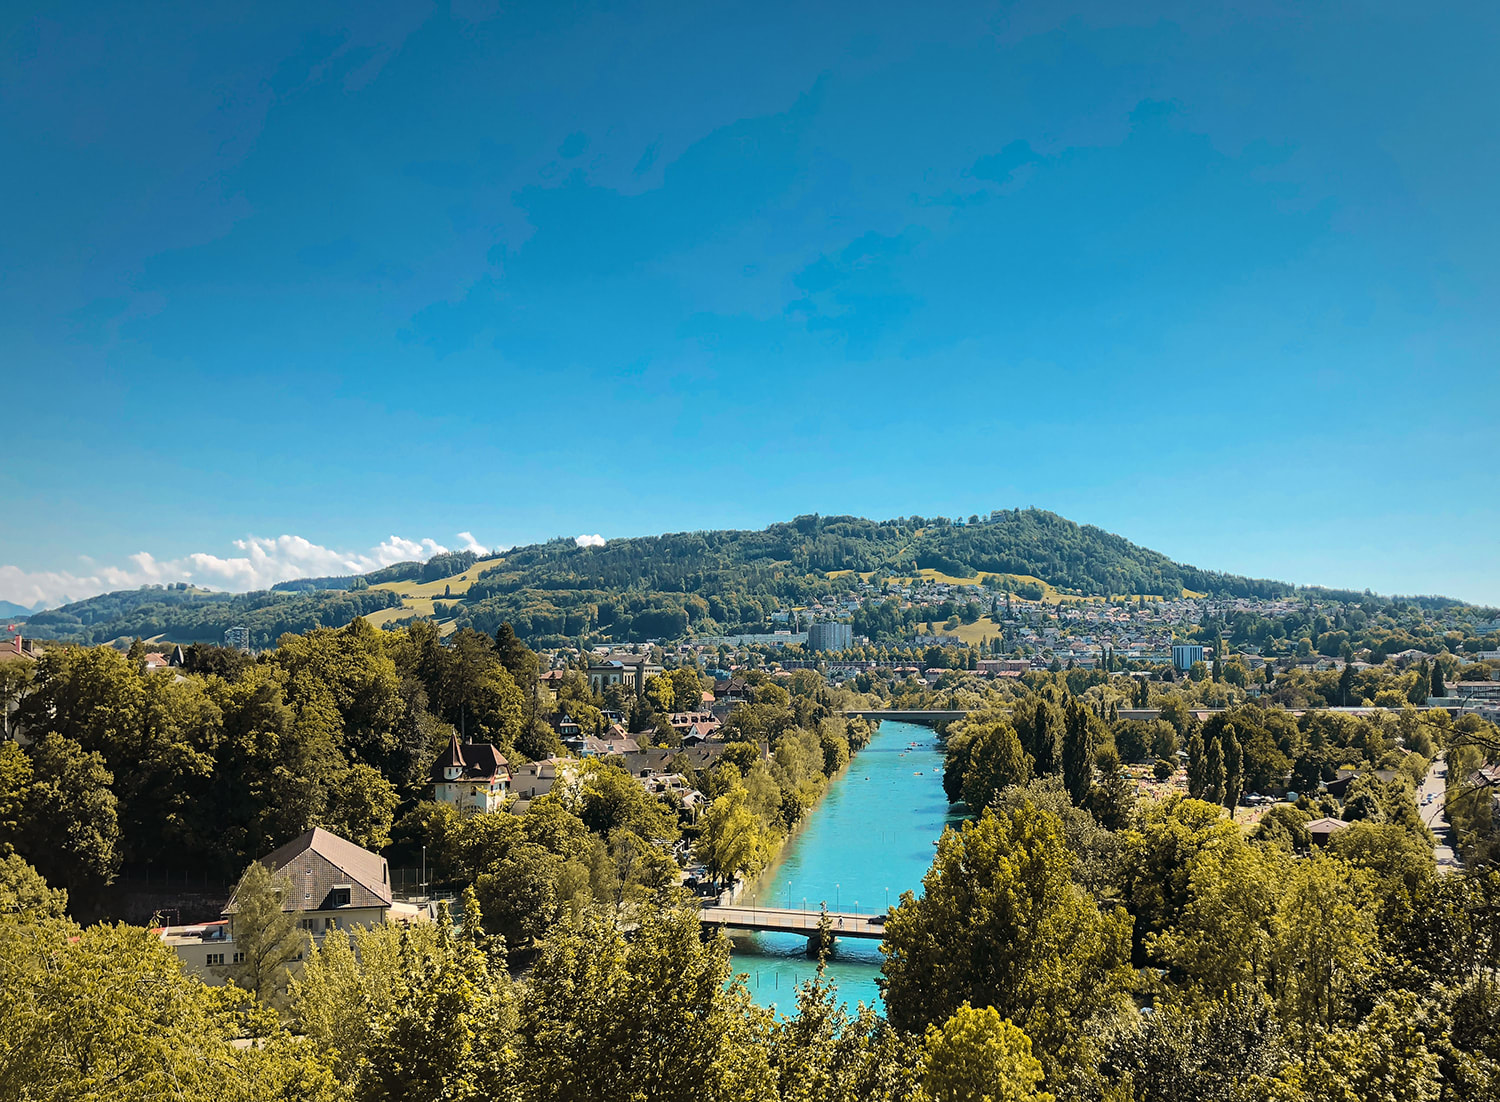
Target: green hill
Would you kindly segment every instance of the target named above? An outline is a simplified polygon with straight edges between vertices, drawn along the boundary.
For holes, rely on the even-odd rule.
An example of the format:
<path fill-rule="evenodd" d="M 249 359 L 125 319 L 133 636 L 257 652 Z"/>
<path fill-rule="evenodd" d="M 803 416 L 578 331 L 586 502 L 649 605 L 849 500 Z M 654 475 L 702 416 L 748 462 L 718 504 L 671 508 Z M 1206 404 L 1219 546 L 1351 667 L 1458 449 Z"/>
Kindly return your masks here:
<path fill-rule="evenodd" d="M 926 570 L 978 583 L 985 574 L 1040 580 L 1039 591 L 1082 597 L 1128 594 L 1178 596 L 1185 590 L 1239 596 L 1278 596 L 1294 591 L 1290 585 L 1217 573 L 1183 565 L 1117 536 L 1038 509 L 997 512 L 990 523 L 958 524 L 943 518 L 911 517 L 882 521 L 846 516 L 804 516 L 757 531 L 718 530 L 610 540 L 604 547 L 579 547 L 571 539 L 514 549 L 480 575 L 451 606 L 438 602 L 437 614 L 488 632 L 509 619 L 517 633 L 539 645 L 597 634 L 617 640 L 678 638 L 688 633 L 762 629 L 771 611 L 855 588 L 861 580 L 912 577 Z"/>
<path fill-rule="evenodd" d="M 241 594 L 222 593 L 195 588 L 155 586 L 104 594 L 30 616 L 22 629 L 26 635 L 51 640 L 89 644 L 107 643 L 119 639 L 160 637 L 173 643 L 222 642 L 225 629 L 236 625 L 248 627 L 255 648 L 270 647 L 285 632 L 302 632 L 318 626 L 340 626 L 357 617 L 400 605 L 399 596 L 383 590 L 293 592 L 263 591 Z"/>
<path fill-rule="evenodd" d="M 416 617 L 434 617 L 448 630 L 465 625 L 490 633 L 506 620 L 532 645 L 545 646 L 580 640 L 623 642 L 764 629 L 772 612 L 856 589 L 863 582 L 924 577 L 958 583 L 987 583 L 1024 599 L 1084 599 L 1104 596 L 1205 594 L 1269 599 L 1297 592 L 1292 585 L 1211 571 L 1179 563 L 1116 535 L 1039 510 L 998 511 L 986 522 L 964 524 L 941 518 L 908 517 L 882 521 L 846 516 L 804 516 L 760 530 L 715 530 L 615 539 L 600 547 L 580 547 L 570 538 L 514 549 L 497 558 L 477 561 L 471 553 L 444 554 L 429 561 L 398 564 L 364 576 L 297 580 L 263 592 L 234 595 L 182 587 L 152 588 L 104 595 L 31 617 L 26 631 L 39 637 L 93 643 L 140 635 L 179 642 L 217 641 L 232 623 L 248 626 L 256 646 L 269 646 L 282 632 L 343 623 L 360 614 L 383 626 Z M 1365 594 L 1316 590 L 1323 600 L 1361 600 Z"/>

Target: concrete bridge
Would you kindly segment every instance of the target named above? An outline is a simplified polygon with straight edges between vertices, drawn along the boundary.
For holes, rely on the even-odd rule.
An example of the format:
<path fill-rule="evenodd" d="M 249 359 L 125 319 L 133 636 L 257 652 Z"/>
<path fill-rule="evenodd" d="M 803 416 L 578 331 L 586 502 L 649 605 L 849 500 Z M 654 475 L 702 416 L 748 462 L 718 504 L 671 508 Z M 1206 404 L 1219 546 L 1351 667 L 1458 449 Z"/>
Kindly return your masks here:
<path fill-rule="evenodd" d="M 845 711 L 843 715 L 863 718 L 870 721 L 885 720 L 931 726 L 964 718 L 969 713 L 965 710 L 867 710 L 863 711 Z"/>
<path fill-rule="evenodd" d="M 812 938 L 817 934 L 823 911 L 811 910 L 732 906 L 709 906 L 699 910 L 703 926 L 723 929 L 798 934 Z M 877 914 L 853 914 L 841 912 L 827 912 L 833 937 L 849 937 L 882 940 L 884 935 L 884 911 Z"/>

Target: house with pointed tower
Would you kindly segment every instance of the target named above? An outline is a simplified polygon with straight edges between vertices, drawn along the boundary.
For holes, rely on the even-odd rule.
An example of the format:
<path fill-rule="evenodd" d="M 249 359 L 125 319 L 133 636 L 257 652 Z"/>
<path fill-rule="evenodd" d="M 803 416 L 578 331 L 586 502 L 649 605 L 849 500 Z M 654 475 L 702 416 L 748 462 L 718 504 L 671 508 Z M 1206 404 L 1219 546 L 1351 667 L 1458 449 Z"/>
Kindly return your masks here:
<path fill-rule="evenodd" d="M 503 808 L 508 794 L 511 777 L 506 758 L 490 743 L 460 743 L 455 735 L 450 738 L 449 746 L 432 767 L 431 776 L 436 801 L 454 805 L 463 814 L 498 811 Z"/>

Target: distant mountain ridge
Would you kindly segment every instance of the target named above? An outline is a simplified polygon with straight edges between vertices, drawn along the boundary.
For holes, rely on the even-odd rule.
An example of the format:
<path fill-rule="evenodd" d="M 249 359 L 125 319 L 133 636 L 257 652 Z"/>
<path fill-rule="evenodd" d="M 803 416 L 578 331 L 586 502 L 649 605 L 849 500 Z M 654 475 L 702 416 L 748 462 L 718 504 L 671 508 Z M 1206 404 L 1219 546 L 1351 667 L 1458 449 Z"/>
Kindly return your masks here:
<path fill-rule="evenodd" d="M 183 587 L 153 588 L 102 595 L 30 617 L 29 635 L 90 644 L 132 637 L 217 642 L 230 625 L 246 625 L 256 646 L 271 646 L 282 632 L 345 624 L 355 616 L 369 616 L 382 625 L 422 616 L 491 633 L 505 620 L 533 645 L 558 645 L 581 640 L 640 641 L 764 628 L 773 612 L 852 588 L 858 574 L 881 579 L 933 572 L 952 579 L 981 580 L 1022 597 L 1179 596 L 1186 591 L 1228 597 L 1276 598 L 1302 592 L 1328 600 L 1357 601 L 1365 593 L 1325 589 L 1301 590 L 1288 583 L 1218 572 L 1184 564 L 1116 535 L 1042 510 L 1014 508 L 967 522 L 915 516 L 878 521 L 849 516 L 803 516 L 759 530 L 712 530 L 616 539 L 588 547 L 566 538 L 514 549 L 482 561 L 470 552 L 444 553 L 428 561 L 396 564 L 364 575 L 292 580 L 253 594 L 216 593 Z"/>

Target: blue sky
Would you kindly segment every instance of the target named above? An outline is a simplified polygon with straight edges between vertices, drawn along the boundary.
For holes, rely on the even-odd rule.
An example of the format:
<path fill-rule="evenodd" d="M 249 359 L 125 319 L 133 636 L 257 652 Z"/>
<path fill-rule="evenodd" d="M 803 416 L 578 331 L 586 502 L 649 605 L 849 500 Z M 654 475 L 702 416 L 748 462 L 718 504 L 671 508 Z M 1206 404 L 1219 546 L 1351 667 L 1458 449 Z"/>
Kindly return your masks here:
<path fill-rule="evenodd" d="M 879 5 L 462 3 L 8 5 L 0 19 L 0 359 L 0 413 L 11 456 L 0 468 L 0 597 L 27 603 L 179 576 L 236 588 L 444 547 L 761 524 L 806 512 L 949 516 L 1013 505 L 1046 507 L 1202 566 L 1305 582 L 1500 600 L 1495 472 L 1500 365 L 1499 101 L 1492 76 L 1500 9 L 1480 3 Z"/>

